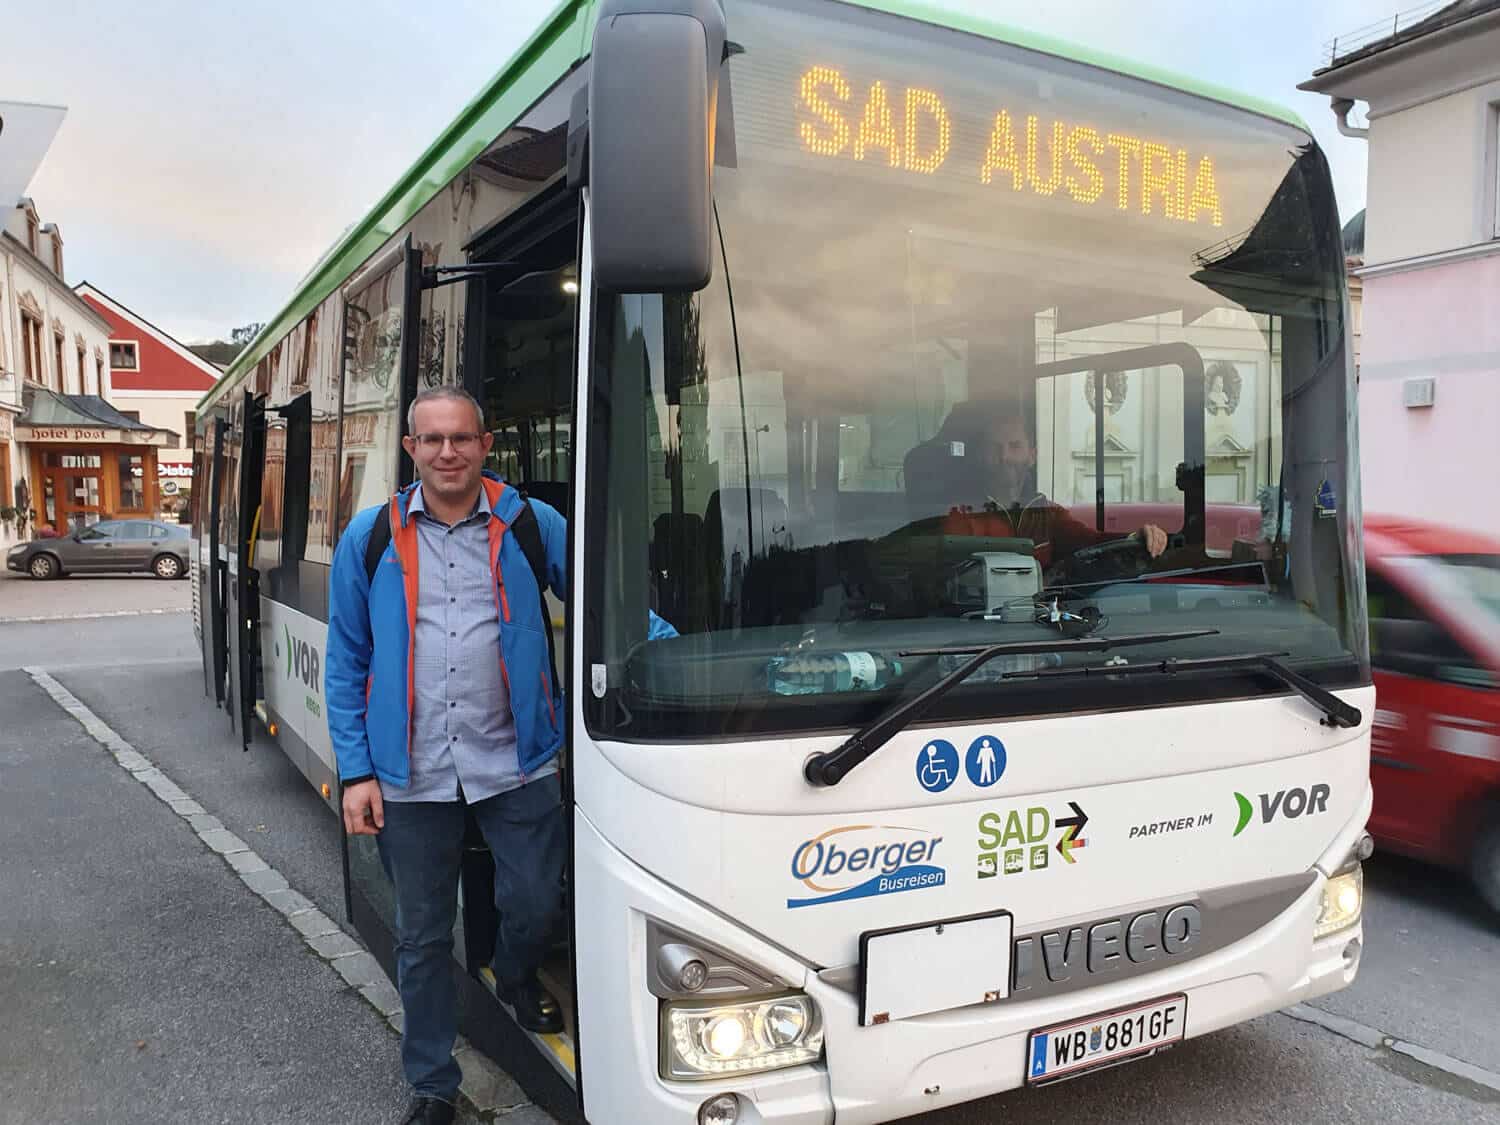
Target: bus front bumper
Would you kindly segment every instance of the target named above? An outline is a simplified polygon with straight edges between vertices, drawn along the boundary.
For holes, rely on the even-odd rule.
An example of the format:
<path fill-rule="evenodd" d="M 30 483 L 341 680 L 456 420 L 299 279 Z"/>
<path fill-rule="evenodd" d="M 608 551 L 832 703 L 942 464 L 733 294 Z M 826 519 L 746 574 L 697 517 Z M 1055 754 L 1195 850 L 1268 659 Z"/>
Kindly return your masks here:
<path fill-rule="evenodd" d="M 1362 948 L 1360 921 L 1315 940 L 1328 872 L 1338 871 L 1362 832 L 1369 796 L 1363 809 L 1328 850 L 1305 889 L 1280 912 L 1238 941 L 1181 964 L 1055 996 L 969 1007 L 868 1027 L 859 1026 L 857 975 L 847 967 L 816 972 L 715 912 L 671 889 L 606 843 L 584 816 L 576 818 L 577 900 L 590 902 L 591 923 L 576 932 L 585 1113 L 600 1125 L 647 1120 L 692 1125 L 707 1099 L 732 1093 L 739 1107 L 737 1125 L 821 1125 L 884 1122 L 1023 1087 L 1030 1032 L 1179 993 L 1186 996 L 1185 1038 L 1193 1038 L 1345 988 L 1357 975 Z M 818 1063 L 690 1082 L 667 1080 L 659 1074 L 660 1003 L 646 988 L 643 956 L 620 957 L 620 934 L 631 954 L 645 954 L 648 917 L 704 941 L 799 988 L 819 1004 L 825 1051 Z M 1172 1065 L 1159 1059 L 1142 1065 Z"/>
<path fill-rule="evenodd" d="M 829 982 L 828 972 L 809 978 L 806 989 L 822 1007 L 828 1074 L 839 1125 L 879 1122 L 932 1110 L 1024 1086 L 1031 1031 L 1179 993 L 1187 995 L 1185 1038 L 1193 1038 L 1347 987 L 1357 974 L 1362 948 L 1361 923 L 1312 941 L 1326 878 L 1320 875 L 1289 909 L 1251 935 L 1212 954 L 1150 974 L 1053 998 L 968 1008 L 871 1027 L 860 1027 L 857 994 Z"/>

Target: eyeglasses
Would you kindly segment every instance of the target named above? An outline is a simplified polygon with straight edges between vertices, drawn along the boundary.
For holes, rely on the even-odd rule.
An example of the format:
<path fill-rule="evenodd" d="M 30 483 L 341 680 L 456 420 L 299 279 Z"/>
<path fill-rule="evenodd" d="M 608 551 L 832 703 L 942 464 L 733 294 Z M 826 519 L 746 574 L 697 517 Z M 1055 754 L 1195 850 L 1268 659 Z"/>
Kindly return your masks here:
<path fill-rule="evenodd" d="M 412 436 L 420 448 L 425 452 L 436 453 L 441 451 L 445 443 L 451 444 L 455 452 L 464 453 L 472 451 L 482 439 L 482 434 L 470 432 L 460 432 L 451 434 L 429 433 L 419 433 Z"/>

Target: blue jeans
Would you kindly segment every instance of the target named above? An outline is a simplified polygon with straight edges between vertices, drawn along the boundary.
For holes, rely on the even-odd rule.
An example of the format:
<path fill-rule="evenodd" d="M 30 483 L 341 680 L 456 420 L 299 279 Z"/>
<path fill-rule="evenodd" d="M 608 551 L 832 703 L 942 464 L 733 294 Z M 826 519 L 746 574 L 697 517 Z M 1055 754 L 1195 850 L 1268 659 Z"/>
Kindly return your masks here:
<path fill-rule="evenodd" d="M 404 1010 L 402 1057 L 404 1075 L 416 1094 L 455 1102 L 462 1073 L 451 1052 L 457 1032 L 457 1001 L 452 953 L 464 828 L 464 805 L 457 802 L 386 802 L 384 808 L 385 823 L 377 838 L 382 863 L 395 888 L 397 984 Z M 499 922 L 492 966 L 503 989 L 532 978 L 540 964 L 562 904 L 562 878 L 566 841 L 556 774 L 469 806 L 495 861 L 494 896 Z"/>

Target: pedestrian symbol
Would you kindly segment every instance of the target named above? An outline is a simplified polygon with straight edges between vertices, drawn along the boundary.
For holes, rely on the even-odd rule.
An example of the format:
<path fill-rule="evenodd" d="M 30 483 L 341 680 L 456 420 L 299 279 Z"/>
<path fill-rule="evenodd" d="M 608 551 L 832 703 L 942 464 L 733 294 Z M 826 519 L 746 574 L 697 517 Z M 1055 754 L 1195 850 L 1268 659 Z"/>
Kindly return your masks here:
<path fill-rule="evenodd" d="M 919 783 L 927 792 L 936 793 L 946 790 L 956 780 L 959 766 L 957 749 L 949 742 L 939 739 L 927 742 L 919 752 L 916 764 L 916 771 Z"/>
<path fill-rule="evenodd" d="M 966 755 L 966 772 L 971 782 L 978 787 L 987 788 L 999 780 L 1006 768 L 1006 752 L 1003 744 L 999 739 L 992 736 L 982 736 L 973 742 Z"/>

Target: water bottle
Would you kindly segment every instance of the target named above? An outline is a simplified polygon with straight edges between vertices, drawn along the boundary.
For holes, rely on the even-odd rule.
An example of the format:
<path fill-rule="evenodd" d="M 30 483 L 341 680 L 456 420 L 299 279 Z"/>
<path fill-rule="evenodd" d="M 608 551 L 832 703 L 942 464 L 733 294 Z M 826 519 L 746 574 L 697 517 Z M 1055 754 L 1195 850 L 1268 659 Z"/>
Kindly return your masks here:
<path fill-rule="evenodd" d="M 774 660 L 768 669 L 771 691 L 783 695 L 797 695 L 879 690 L 901 675 L 901 664 L 876 653 L 864 652 L 836 652 L 799 654 Z"/>

